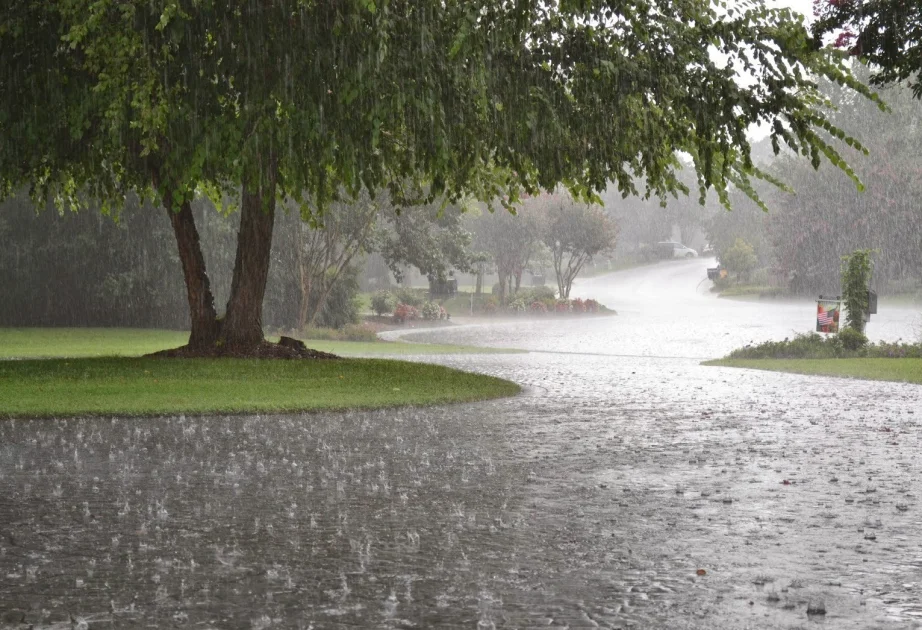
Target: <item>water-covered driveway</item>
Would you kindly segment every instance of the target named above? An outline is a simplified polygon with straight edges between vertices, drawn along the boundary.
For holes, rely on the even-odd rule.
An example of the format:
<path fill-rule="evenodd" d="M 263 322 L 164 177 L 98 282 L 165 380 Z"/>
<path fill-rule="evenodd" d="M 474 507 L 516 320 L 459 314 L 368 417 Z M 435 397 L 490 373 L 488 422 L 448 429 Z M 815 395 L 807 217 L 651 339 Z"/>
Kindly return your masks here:
<path fill-rule="evenodd" d="M 432 409 L 277 417 L 141 420 L 15 421 L 0 425 L 0 623 L 46 627 L 334 628 L 338 627 L 675 628 L 922 628 L 921 387 L 703 367 L 698 362 L 746 342 L 809 328 L 810 303 L 769 306 L 719 301 L 695 285 L 705 263 L 692 260 L 590 280 L 576 289 L 620 309 L 618 318 L 505 323 L 481 329 L 459 327 L 439 332 L 441 339 L 550 350 L 526 354 L 441 357 L 432 360 L 513 378 L 527 386 L 526 394 L 513 399 Z M 896 332 L 877 336 L 908 336 L 915 322 L 913 311 L 890 311 L 871 323 Z"/>

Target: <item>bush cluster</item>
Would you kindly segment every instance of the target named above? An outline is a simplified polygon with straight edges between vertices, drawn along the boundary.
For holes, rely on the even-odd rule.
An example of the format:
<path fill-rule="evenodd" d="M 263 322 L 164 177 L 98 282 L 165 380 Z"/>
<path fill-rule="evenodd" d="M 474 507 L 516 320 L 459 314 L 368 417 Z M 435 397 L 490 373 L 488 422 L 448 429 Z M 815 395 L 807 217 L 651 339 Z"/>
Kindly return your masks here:
<path fill-rule="evenodd" d="M 609 310 L 594 299 L 557 299 L 553 290 L 548 287 L 536 287 L 531 289 L 523 289 L 513 296 L 506 306 L 502 310 L 507 313 L 518 315 L 526 313 L 543 315 L 548 313 L 565 314 L 575 314 L 608 312 Z M 484 300 L 483 309 L 486 314 L 494 314 L 500 311 L 501 307 L 497 299 L 492 296 Z"/>
<path fill-rule="evenodd" d="M 385 290 L 378 290 L 373 295 L 371 299 L 371 306 L 374 313 L 379 316 L 382 316 L 393 312 L 397 305 L 397 300 L 392 292 Z"/>
<path fill-rule="evenodd" d="M 418 308 L 420 308 L 428 299 L 428 291 L 422 288 L 416 289 L 408 287 L 402 287 L 397 289 L 394 293 L 397 303 L 404 304 Z"/>
<path fill-rule="evenodd" d="M 422 306 L 420 310 L 423 319 L 432 321 L 433 320 L 438 320 L 447 318 L 447 312 L 442 306 L 435 302 L 427 301 Z"/>
<path fill-rule="evenodd" d="M 419 310 L 414 306 L 400 302 L 396 307 L 393 313 L 393 318 L 396 323 L 404 323 L 408 321 L 412 321 L 418 319 L 420 315 Z"/>
<path fill-rule="evenodd" d="M 736 359 L 817 359 L 870 357 L 868 358 L 922 358 L 922 343 L 911 344 L 899 341 L 891 342 L 869 343 L 864 334 L 851 328 L 843 328 L 839 334 L 825 338 L 817 333 L 798 334 L 794 338 L 781 341 L 771 341 L 734 350 L 727 358 Z"/>

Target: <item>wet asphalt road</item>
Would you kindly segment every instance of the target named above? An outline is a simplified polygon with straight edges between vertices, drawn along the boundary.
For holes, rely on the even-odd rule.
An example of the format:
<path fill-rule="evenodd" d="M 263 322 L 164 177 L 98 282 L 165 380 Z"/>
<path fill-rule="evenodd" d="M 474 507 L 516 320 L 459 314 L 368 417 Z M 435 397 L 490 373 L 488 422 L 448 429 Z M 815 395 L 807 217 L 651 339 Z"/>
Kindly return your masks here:
<path fill-rule="evenodd" d="M 589 280 L 575 290 L 619 309 L 617 318 L 504 323 L 480 329 L 460 327 L 438 331 L 438 339 L 546 350 L 527 354 L 432 357 L 428 359 L 511 378 L 527 387 L 521 397 L 469 405 L 348 414 L 144 420 L 17 421 L 0 424 L 0 625 L 46 627 L 343 628 L 347 627 L 570 628 L 922 628 L 922 426 L 922 387 L 704 367 L 699 363 L 743 343 L 810 329 L 811 304 L 759 304 L 719 301 L 696 283 L 706 261 L 672 263 Z M 916 324 L 912 310 L 883 311 L 868 330 L 872 336 L 909 337 Z"/>

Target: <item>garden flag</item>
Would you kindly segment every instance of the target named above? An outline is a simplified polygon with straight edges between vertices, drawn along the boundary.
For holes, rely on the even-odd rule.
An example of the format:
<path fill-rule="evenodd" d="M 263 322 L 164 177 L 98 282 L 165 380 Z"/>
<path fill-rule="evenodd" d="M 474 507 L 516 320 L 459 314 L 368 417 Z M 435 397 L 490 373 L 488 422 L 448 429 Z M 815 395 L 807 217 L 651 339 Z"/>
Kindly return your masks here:
<path fill-rule="evenodd" d="M 817 300 L 817 316 L 816 331 L 824 333 L 837 333 L 839 329 L 840 310 L 841 306 L 840 301 L 826 300 Z"/>

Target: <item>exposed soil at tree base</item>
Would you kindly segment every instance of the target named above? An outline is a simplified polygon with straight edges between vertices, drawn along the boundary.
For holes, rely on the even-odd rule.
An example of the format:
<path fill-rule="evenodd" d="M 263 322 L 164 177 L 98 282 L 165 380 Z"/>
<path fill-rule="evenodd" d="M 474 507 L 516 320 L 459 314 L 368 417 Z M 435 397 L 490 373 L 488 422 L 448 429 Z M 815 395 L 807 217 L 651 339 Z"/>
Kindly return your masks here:
<path fill-rule="evenodd" d="M 283 359 L 287 360 L 306 359 L 322 360 L 329 359 L 341 359 L 338 355 L 309 348 L 302 342 L 284 336 L 278 344 L 265 341 L 254 347 L 238 347 L 217 345 L 205 348 L 185 346 L 156 352 L 145 356 L 156 358 L 179 359 L 198 358 L 232 358 L 255 359 Z"/>

